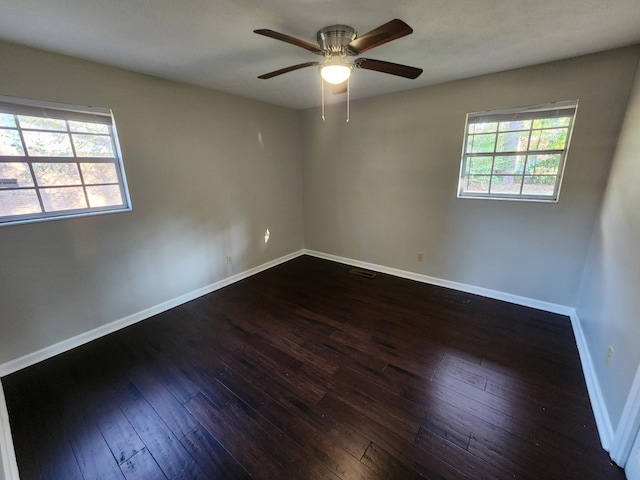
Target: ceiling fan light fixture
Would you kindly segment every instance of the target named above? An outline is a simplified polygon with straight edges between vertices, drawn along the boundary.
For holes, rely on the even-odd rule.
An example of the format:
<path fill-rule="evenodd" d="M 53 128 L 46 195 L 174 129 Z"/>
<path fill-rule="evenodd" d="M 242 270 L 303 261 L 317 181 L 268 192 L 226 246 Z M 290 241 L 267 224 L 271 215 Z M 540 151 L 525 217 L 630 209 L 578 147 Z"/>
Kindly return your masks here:
<path fill-rule="evenodd" d="M 346 121 L 349 122 L 350 84 L 349 80 L 353 68 L 365 69 L 412 79 L 416 78 L 422 73 L 422 69 L 389 62 L 364 58 L 350 60 L 346 57 L 355 57 L 369 50 L 412 33 L 411 27 L 401 20 L 394 19 L 358 37 L 355 28 L 345 25 L 333 25 L 322 28 L 317 34 L 317 46 L 300 39 L 268 29 L 258 29 L 253 32 L 262 35 L 302 48 L 317 55 L 325 56 L 324 62 L 312 61 L 290 66 L 259 76 L 260 79 L 267 79 L 304 68 L 317 65 L 322 80 L 320 84 L 321 96 L 322 117 L 324 121 L 325 103 L 325 82 L 330 83 L 330 90 L 336 95 L 346 93 L 347 99 L 347 112 Z"/>
<path fill-rule="evenodd" d="M 351 76 L 352 66 L 346 59 L 328 59 L 325 63 L 320 66 L 320 74 L 325 81 L 331 84 L 341 84 Z"/>

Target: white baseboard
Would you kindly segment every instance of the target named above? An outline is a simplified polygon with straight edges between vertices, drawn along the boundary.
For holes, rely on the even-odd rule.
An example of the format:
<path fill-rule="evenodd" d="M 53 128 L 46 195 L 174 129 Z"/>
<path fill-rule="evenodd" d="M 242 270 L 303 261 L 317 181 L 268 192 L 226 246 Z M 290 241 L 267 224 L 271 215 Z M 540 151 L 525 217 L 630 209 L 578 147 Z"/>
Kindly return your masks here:
<path fill-rule="evenodd" d="M 4 480 L 19 480 L 19 476 L 18 471 L 14 448 L 12 441 L 11 433 L 8 414 L 3 388 L 0 381 L 0 468 L 0 478 L 4 478 Z"/>
<path fill-rule="evenodd" d="M 636 454 L 630 458 L 632 447 L 640 429 L 640 365 L 637 370 L 617 427 L 614 438 L 611 443 L 611 448 L 610 453 L 612 458 L 617 464 L 622 466 L 626 464 L 627 460 L 632 461 L 636 463 L 631 467 L 636 480 L 640 480 L 640 455 Z M 632 476 L 627 471 L 627 477 L 631 480 Z"/>
<path fill-rule="evenodd" d="M 628 480 L 640 480 L 640 456 L 636 454 L 629 457 L 628 461 L 625 467 L 625 473 Z"/>
<path fill-rule="evenodd" d="M 602 447 L 608 452 L 610 451 L 611 443 L 614 436 L 614 432 L 600 385 L 594 366 L 594 365 L 578 315 L 574 309 L 570 316 L 574 334 L 581 362 L 589 397 L 594 415 Z"/>
<path fill-rule="evenodd" d="M 574 308 L 484 288 L 428 276 L 379 265 L 305 249 L 305 254 L 345 264 L 430 284 L 517 304 L 550 312 L 565 315 L 570 318 L 578 350 L 590 400 L 602 446 L 608 453 L 614 433 L 603 396 L 590 353 L 579 319 Z M 640 379 L 638 383 L 640 389 Z"/>
<path fill-rule="evenodd" d="M 244 279 L 304 254 L 303 250 L 297 251 L 227 278 L 144 310 L 81 334 L 0 365 L 0 378 L 49 358 L 72 349 L 136 323 L 197 298 Z M 0 480 L 15 480 L 19 480 L 18 469 L 10 429 L 9 419 L 3 389 L 0 381 L 0 462 Z M 1 476 L 4 470 L 4 479 Z"/>

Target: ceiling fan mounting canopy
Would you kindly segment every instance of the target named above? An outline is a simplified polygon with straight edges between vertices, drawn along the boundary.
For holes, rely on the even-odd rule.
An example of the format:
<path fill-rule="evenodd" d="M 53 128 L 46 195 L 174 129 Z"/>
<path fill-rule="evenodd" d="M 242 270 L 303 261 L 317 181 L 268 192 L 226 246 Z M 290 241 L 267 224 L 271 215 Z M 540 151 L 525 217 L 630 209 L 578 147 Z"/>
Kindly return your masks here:
<path fill-rule="evenodd" d="M 317 32 L 317 40 L 321 49 L 325 52 L 344 54 L 346 53 L 345 48 L 356 38 L 357 34 L 356 30 L 350 26 L 342 25 L 331 25 L 323 28 Z"/>

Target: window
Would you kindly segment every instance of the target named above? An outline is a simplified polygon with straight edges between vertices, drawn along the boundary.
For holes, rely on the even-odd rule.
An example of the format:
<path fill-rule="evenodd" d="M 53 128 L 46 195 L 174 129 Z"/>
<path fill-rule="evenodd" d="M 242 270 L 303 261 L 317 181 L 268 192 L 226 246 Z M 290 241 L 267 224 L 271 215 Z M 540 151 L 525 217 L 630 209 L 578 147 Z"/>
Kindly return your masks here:
<path fill-rule="evenodd" d="M 458 197 L 557 202 L 578 101 L 571 101 L 546 105 L 499 111 L 492 111 L 468 114 L 465 135 L 458 192 Z"/>
<path fill-rule="evenodd" d="M 110 110 L 40 102 L 0 96 L 0 225 L 20 223 L 80 215 L 131 210 L 130 202 L 114 124 Z"/>

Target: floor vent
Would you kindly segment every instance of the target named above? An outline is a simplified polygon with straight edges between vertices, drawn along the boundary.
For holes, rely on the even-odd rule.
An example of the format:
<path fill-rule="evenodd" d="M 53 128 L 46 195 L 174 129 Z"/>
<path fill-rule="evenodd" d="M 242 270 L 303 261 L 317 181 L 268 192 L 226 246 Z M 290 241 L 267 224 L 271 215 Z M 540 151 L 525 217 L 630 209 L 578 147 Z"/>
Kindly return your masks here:
<path fill-rule="evenodd" d="M 350 273 L 364 277 L 369 278 L 374 278 L 376 275 L 376 273 L 369 271 L 354 268 L 349 271 L 349 273 Z"/>

